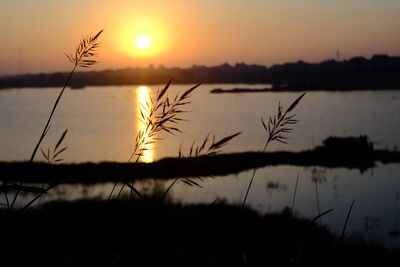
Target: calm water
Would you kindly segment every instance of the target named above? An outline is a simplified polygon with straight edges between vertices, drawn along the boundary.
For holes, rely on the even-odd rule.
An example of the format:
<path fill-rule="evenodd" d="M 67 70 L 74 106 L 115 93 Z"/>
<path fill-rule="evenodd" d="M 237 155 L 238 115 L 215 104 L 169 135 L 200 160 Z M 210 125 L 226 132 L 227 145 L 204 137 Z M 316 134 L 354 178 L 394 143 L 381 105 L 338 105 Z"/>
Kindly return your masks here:
<path fill-rule="evenodd" d="M 317 168 L 313 178 L 313 169 L 293 166 L 278 166 L 259 169 L 248 199 L 248 204 L 261 212 L 276 211 L 291 205 L 297 174 L 300 178 L 294 210 L 301 216 L 314 217 L 320 212 L 334 207 L 335 211 L 323 217 L 321 223 L 328 225 L 333 232 L 340 232 L 352 200 L 356 199 L 347 230 L 349 235 L 360 235 L 364 238 L 391 246 L 400 246 L 400 208 L 399 204 L 400 180 L 400 166 L 396 164 L 380 165 L 362 174 L 358 170 Z M 137 105 L 141 89 L 137 86 L 88 87 L 83 90 L 68 90 L 62 100 L 61 105 L 54 117 L 48 137 L 43 144 L 43 148 L 52 147 L 65 128 L 69 129 L 65 142 L 69 147 L 63 156 L 66 162 L 103 161 L 126 161 L 132 153 L 136 132 L 140 126 L 137 120 Z M 368 135 L 378 148 L 394 148 L 400 144 L 400 123 L 397 118 L 400 114 L 400 91 L 360 92 L 309 92 L 296 109 L 299 121 L 287 145 L 277 144 L 270 145 L 269 150 L 303 150 L 319 144 L 328 136 Z M 226 85 L 202 85 L 194 95 L 188 108 L 191 112 L 184 115 L 187 120 L 178 126 L 184 133 L 173 136 L 163 135 L 165 139 L 155 145 L 154 152 L 151 156 L 154 160 L 169 156 L 177 156 L 180 144 L 186 152 L 194 140 L 200 143 L 209 132 L 220 138 L 241 131 L 242 135 L 233 140 L 223 151 L 228 152 L 257 151 L 263 148 L 265 137 L 259 118 L 274 114 L 279 101 L 287 107 L 300 93 L 222 94 L 209 94 L 210 90 L 215 88 L 250 87 L 266 87 L 262 85 Z M 16 89 L 0 91 L 0 161 L 27 160 L 60 89 Z M 216 198 L 232 203 L 241 203 L 252 172 L 243 172 L 238 174 L 202 181 L 203 188 L 188 187 L 178 182 L 171 192 L 172 200 L 187 203 L 212 203 Z M 72 199 L 84 197 L 106 198 L 113 185 L 107 184 L 88 187 L 64 185 L 57 188 L 42 201 L 61 198 Z M 148 180 L 137 185 L 144 191 L 163 190 L 171 181 L 164 182 Z M 190 85 L 175 85 L 169 95 L 188 89 Z M 152 95 L 160 86 L 154 86 L 147 89 Z M 45 160 L 38 153 L 37 160 Z"/>
<path fill-rule="evenodd" d="M 65 162 L 104 161 L 126 161 L 133 149 L 138 124 L 137 119 L 137 106 L 138 86 L 111 86 L 109 87 L 89 87 L 82 90 L 68 90 L 64 96 L 52 122 L 48 137 L 44 142 L 42 147 L 53 146 L 65 128 L 70 129 L 65 142 L 70 146 L 64 155 Z M 364 92 L 312 92 L 305 97 L 296 110 L 299 122 L 290 138 L 288 146 L 277 143 L 271 145 L 269 150 L 302 150 L 319 144 L 330 135 L 344 136 L 366 134 L 375 142 L 376 147 L 391 148 L 400 144 L 400 123 L 397 119 L 400 115 L 400 91 L 386 91 L 380 92 L 366 91 Z M 177 156 L 180 144 L 187 152 L 193 140 L 201 142 L 209 132 L 220 138 L 240 131 L 244 133 L 231 142 L 223 151 L 230 152 L 251 151 L 263 149 L 265 134 L 261 126 L 260 119 L 276 112 L 276 108 L 279 101 L 287 107 L 300 93 L 225 94 L 209 94 L 212 88 L 257 87 L 245 85 L 203 85 L 193 94 L 192 103 L 187 107 L 191 112 L 183 116 L 190 121 L 183 122 L 178 126 L 184 133 L 173 136 L 164 134 L 165 140 L 155 145 L 154 158 L 158 159 L 168 156 Z M 17 89 L 0 91 L 0 160 L 27 160 L 40 134 L 59 89 Z M 190 85 L 174 85 L 169 95 L 174 96 L 176 92 L 188 89 Z M 162 86 L 154 86 L 149 89 L 152 94 Z M 44 160 L 39 154 L 36 160 Z"/>

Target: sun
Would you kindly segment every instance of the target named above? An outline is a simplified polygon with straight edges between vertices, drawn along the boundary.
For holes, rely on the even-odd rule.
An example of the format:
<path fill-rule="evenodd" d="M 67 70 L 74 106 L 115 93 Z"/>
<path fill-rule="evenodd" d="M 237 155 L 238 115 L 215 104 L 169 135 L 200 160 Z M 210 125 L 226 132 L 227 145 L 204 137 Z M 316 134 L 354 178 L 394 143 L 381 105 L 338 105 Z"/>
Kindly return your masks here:
<path fill-rule="evenodd" d="M 152 41 L 149 36 L 145 35 L 138 35 L 134 40 L 134 45 L 137 49 L 142 50 L 146 50 L 150 49 L 152 45 Z"/>
<path fill-rule="evenodd" d="M 121 55 L 132 57 L 135 59 L 146 60 L 154 59 L 156 57 L 164 55 L 166 50 L 168 50 L 170 46 L 170 38 L 167 38 L 167 28 L 165 27 L 166 23 L 160 23 L 160 21 L 156 19 L 142 18 L 137 18 L 133 21 L 127 20 L 124 24 L 129 26 L 119 27 L 120 31 L 116 31 L 116 44 L 118 44 Z"/>

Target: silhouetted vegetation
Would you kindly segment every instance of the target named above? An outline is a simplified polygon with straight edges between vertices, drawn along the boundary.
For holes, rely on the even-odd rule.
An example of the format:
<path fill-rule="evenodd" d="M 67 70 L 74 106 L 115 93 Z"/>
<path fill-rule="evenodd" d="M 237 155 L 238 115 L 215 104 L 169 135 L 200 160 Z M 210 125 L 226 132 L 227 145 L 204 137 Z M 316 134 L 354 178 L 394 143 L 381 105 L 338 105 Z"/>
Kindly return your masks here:
<path fill-rule="evenodd" d="M 268 144 L 274 141 L 284 143 L 297 120 L 293 111 L 305 94 L 300 95 L 286 110 L 279 102 L 276 114 L 260 121 L 266 133 L 266 141 L 263 152 L 218 155 L 224 145 L 241 132 L 218 139 L 209 135 L 198 145 L 193 144 L 186 156 L 180 151 L 179 158 L 171 158 L 148 164 L 139 162 L 150 143 L 158 141 L 157 134 L 161 132 L 174 133 L 181 132 L 175 125 L 182 120 L 183 106 L 190 103 L 189 97 L 199 84 L 170 99 L 167 93 L 171 80 L 157 94 L 155 99 L 150 98 L 141 103 L 140 118 L 144 125 L 138 132 L 132 154 L 125 164 L 113 163 L 53 164 L 62 161 L 60 155 L 68 148 L 61 145 L 67 133 L 66 129 L 52 150 L 39 148 L 49 128 L 52 117 L 67 86 L 76 87 L 91 85 L 162 83 L 173 75 L 178 83 L 208 82 L 213 83 L 273 83 L 273 90 L 342 89 L 398 88 L 398 81 L 391 76 L 400 68 L 400 59 L 377 55 L 369 61 L 358 59 L 342 62 L 324 62 L 320 64 L 297 63 L 274 66 L 269 69 L 263 66 L 238 64 L 233 67 L 226 64 L 211 68 L 195 66 L 189 69 L 154 68 L 96 72 L 81 72 L 72 77 L 77 67 L 88 68 L 97 62 L 93 58 L 100 33 L 82 39 L 74 54 L 66 55 L 74 66 L 69 75 L 62 73 L 5 77 L 0 79 L 0 88 L 64 85 L 56 100 L 29 161 L 17 163 L 0 163 L 2 174 L 0 178 L 7 209 L 0 213 L 1 263 L 7 266 L 177 266 L 320 266 L 330 262 L 333 266 L 374 264 L 388 267 L 400 260 L 400 254 L 371 244 L 352 243 L 343 238 L 354 202 L 351 204 L 340 239 L 315 222 L 323 216 L 327 216 L 333 209 L 321 212 L 312 220 L 293 217 L 298 177 L 292 203 L 292 209 L 287 208 L 280 214 L 260 214 L 244 206 L 257 169 L 261 166 L 283 164 L 336 166 L 357 167 L 361 170 L 373 165 L 377 157 L 398 161 L 400 157 L 396 152 L 375 152 L 365 137 L 355 138 L 332 138 L 325 141 L 323 147 L 297 153 L 285 152 L 265 153 Z M 178 180 L 192 186 L 198 185 L 195 179 L 238 172 L 249 169 L 253 171 L 242 206 L 227 205 L 217 200 L 209 204 L 184 206 L 170 203 L 167 194 Z M 96 183 L 110 181 L 115 183 L 107 201 L 52 202 L 31 208 L 33 203 L 59 183 Z M 150 178 L 174 179 L 166 191 L 143 194 L 134 187 L 135 180 Z M 35 194 L 33 199 L 21 205 L 21 209 L 13 208 L 20 192 Z M 48 163 L 33 163 L 38 148 Z M 269 189 L 279 188 L 281 184 L 272 182 L 266 185 Z M 122 184 L 118 196 L 112 197 L 118 182 Z M 364 75 L 369 79 L 379 78 L 365 87 Z M 129 202 L 126 194 L 121 194 L 125 186 L 130 190 Z M 11 190 L 15 193 L 10 203 L 8 195 Z M 27 184 L 42 183 L 41 187 Z M 386 80 L 383 87 L 380 79 Z M 352 82 L 346 79 L 351 76 Z"/>
<path fill-rule="evenodd" d="M 55 112 L 66 89 L 70 82 L 73 75 L 78 67 L 89 68 L 98 63 L 94 58 L 96 56 L 95 52 L 99 45 L 98 40 L 99 36 L 102 34 L 103 30 L 100 30 L 96 35 L 92 35 L 82 38 L 74 53 L 66 54 L 66 56 L 73 65 L 72 69 L 66 78 L 62 85 L 63 86 L 58 95 L 49 114 L 48 118 L 29 159 L 29 163 L 32 163 L 41 144 L 50 129 L 50 123 Z M 8 188 L 7 180 L 5 180 L 3 186 L 3 190 L 6 200 L 6 204 L 9 209 L 13 209 L 20 192 L 22 189 L 26 190 L 22 180 L 17 187 L 17 185 L 12 185 L 16 191 L 11 202 L 9 201 L 7 188 Z M 56 157 L 66 150 L 66 146 L 57 151 L 57 149 L 62 142 L 67 132 L 66 129 L 55 146 L 52 156 L 49 149 L 47 154 L 41 149 L 42 153 L 48 162 L 57 161 L 63 160 Z M 23 210 L 27 208 L 43 194 L 55 186 L 55 183 L 52 183 L 45 189 L 43 184 L 42 186 L 42 191 L 32 200 L 21 209 Z M 38 192 L 39 188 L 35 188 L 35 191 Z"/>
<path fill-rule="evenodd" d="M 391 266 L 400 260 L 400 254 L 395 251 L 391 252 L 378 246 L 341 241 L 326 230 L 311 221 L 292 217 L 289 210 L 279 214 L 260 215 L 252 210 L 230 205 L 219 204 L 186 206 L 163 204 L 156 201 L 142 201 L 92 202 L 84 201 L 69 203 L 50 203 L 23 213 L 13 212 L 0 214 L 0 233 L 3 239 L 0 244 L 1 262 L 5 266 L 186 266 L 324 266 L 328 264 L 335 266 Z"/>
<path fill-rule="evenodd" d="M 286 110 L 279 102 L 278 105 L 276 115 L 270 116 L 265 120 L 261 117 L 261 123 L 266 133 L 266 139 L 264 147 L 262 151 L 265 152 L 269 144 L 273 142 L 279 142 L 285 144 L 288 138 L 287 135 L 293 131 L 293 127 L 298 121 L 296 118 L 296 114 L 292 114 L 294 110 L 306 93 L 302 93 Z M 257 170 L 258 169 L 254 167 L 251 178 L 244 197 L 242 205 L 244 207 Z"/>
<path fill-rule="evenodd" d="M 353 137 L 341 138 L 327 138 L 324 143 L 331 143 L 333 139 L 336 145 L 333 149 L 330 145 L 317 146 L 314 150 L 308 150 L 300 152 L 247 152 L 227 154 L 201 155 L 179 158 L 165 158 L 155 162 L 130 164 L 110 162 L 96 163 L 62 164 L 35 163 L 31 164 L 24 162 L 0 162 L 0 167 L 4 175 L 0 177 L 0 180 L 13 182 L 22 181 L 33 183 L 51 182 L 68 183 L 92 183 L 109 182 L 115 180 L 115 173 L 123 173 L 126 180 L 131 182 L 147 178 L 166 179 L 227 175 L 262 167 L 279 165 L 316 166 L 329 168 L 342 167 L 352 169 L 358 169 L 362 172 L 375 166 L 375 162 L 388 163 L 400 163 L 400 152 L 384 150 L 371 150 L 371 144 L 366 141 L 366 137 L 357 138 Z M 341 146 L 339 140 L 343 140 L 344 144 L 353 139 L 356 144 L 365 142 L 360 150 Z M 367 153 L 364 149 L 368 149 Z"/>

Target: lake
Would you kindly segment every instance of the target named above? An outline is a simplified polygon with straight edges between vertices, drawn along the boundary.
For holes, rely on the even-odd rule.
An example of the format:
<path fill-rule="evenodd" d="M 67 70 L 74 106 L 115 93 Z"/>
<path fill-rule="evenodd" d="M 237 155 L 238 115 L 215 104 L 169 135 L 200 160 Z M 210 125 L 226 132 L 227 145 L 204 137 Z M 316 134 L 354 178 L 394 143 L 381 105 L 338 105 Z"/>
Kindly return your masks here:
<path fill-rule="evenodd" d="M 340 168 L 329 169 L 317 167 L 309 168 L 283 165 L 258 169 L 248 200 L 248 205 L 262 212 L 278 211 L 292 204 L 297 176 L 299 177 L 294 209 L 298 215 L 313 218 L 319 213 L 331 208 L 336 210 L 321 218 L 321 223 L 328 226 L 333 232 L 340 233 L 351 203 L 355 199 L 354 205 L 346 232 L 348 236 L 374 241 L 390 246 L 400 246 L 400 205 L 399 201 L 400 183 L 400 169 L 398 164 L 379 165 L 364 172 Z M 69 128 L 64 142 L 69 148 L 62 154 L 65 162 L 127 161 L 133 151 L 136 133 L 141 126 L 137 119 L 138 111 L 138 102 L 144 90 L 153 96 L 161 86 L 120 86 L 88 87 L 82 90 L 67 90 L 53 119 L 48 135 L 41 148 L 53 147 L 64 129 Z M 298 123 L 289 138 L 288 144 L 273 143 L 268 147 L 269 151 L 285 150 L 298 151 L 318 145 L 328 136 L 350 136 L 367 135 L 377 148 L 395 149 L 400 143 L 400 91 L 370 91 L 328 92 L 309 92 L 296 108 Z M 187 155 L 193 141 L 201 143 L 209 132 L 218 139 L 237 132 L 243 132 L 223 149 L 225 153 L 263 150 L 266 136 L 259 120 L 275 114 L 279 101 L 286 107 L 301 93 L 209 94 L 210 90 L 216 88 L 230 89 L 235 87 L 264 88 L 266 85 L 208 84 L 199 87 L 194 93 L 186 113 L 181 116 L 187 120 L 180 123 L 177 127 L 184 133 L 173 135 L 162 134 L 163 139 L 154 145 L 149 161 L 169 157 L 177 157 L 180 146 Z M 27 160 L 41 132 L 53 103 L 59 92 L 60 88 L 33 89 L 35 88 L 0 90 L 0 161 Z M 169 194 L 174 201 L 186 203 L 211 203 L 216 200 L 240 204 L 251 176 L 251 170 L 233 175 L 209 178 L 201 182 L 202 188 L 187 186 L 179 181 Z M 75 199 L 83 197 L 106 198 L 112 187 L 111 183 L 92 186 L 62 185 L 52 191 L 45 199 Z M 166 182 L 147 180 L 137 185 L 142 191 L 164 190 L 171 181 Z M 187 89 L 192 85 L 173 85 L 169 93 L 170 97 Z M 40 152 L 35 160 L 45 161 Z"/>
<path fill-rule="evenodd" d="M 65 162 L 106 161 L 126 161 L 132 152 L 138 127 L 137 116 L 137 104 L 138 86 L 110 86 L 108 87 L 88 87 L 82 90 L 67 90 L 53 118 L 48 137 L 43 143 L 43 148 L 54 145 L 65 128 L 69 129 L 65 142 L 69 145 L 68 150 L 63 154 Z M 400 144 L 400 124 L 396 118 L 400 115 L 400 91 L 390 91 L 324 92 L 309 92 L 295 110 L 299 121 L 287 144 L 273 143 L 268 150 L 288 150 L 295 151 L 312 148 L 313 144 L 318 145 L 329 135 L 343 136 L 357 136 L 363 134 L 368 135 L 378 148 L 393 148 Z M 224 148 L 224 152 L 258 151 L 264 147 L 265 133 L 261 125 L 260 118 L 275 114 L 279 101 L 287 107 L 300 93 L 209 94 L 212 88 L 252 87 L 262 88 L 266 85 L 241 85 L 217 84 L 201 86 L 194 92 L 191 103 L 187 108 L 190 112 L 182 116 L 188 120 L 178 125 L 184 134 L 170 135 L 161 135 L 166 139 L 154 145 L 154 160 L 169 156 L 177 156 L 181 144 L 183 151 L 188 151 L 193 141 L 201 142 L 209 132 L 219 138 L 238 132 L 243 132 Z M 44 89 L 16 89 L 0 91 L 0 129 L 1 133 L 0 146 L 0 161 L 27 160 L 44 126 L 45 122 L 59 90 L 54 88 Z M 177 92 L 187 90 L 191 85 L 173 85 L 169 94 L 173 97 Z M 154 94 L 161 85 L 149 87 L 150 94 Z M 36 160 L 45 160 L 39 154 Z"/>

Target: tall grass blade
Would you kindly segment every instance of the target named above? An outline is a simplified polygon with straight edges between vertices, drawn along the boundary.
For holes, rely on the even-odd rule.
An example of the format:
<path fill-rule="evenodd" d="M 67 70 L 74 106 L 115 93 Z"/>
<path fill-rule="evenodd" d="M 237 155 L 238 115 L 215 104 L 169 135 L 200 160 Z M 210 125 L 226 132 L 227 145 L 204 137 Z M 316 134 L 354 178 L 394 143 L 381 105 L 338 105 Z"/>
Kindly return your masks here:
<path fill-rule="evenodd" d="M 298 266 L 300 261 L 301 256 L 303 252 L 305 245 L 307 242 L 310 234 L 311 228 L 312 230 L 313 223 L 322 217 L 335 210 L 332 208 L 327 210 L 322 213 L 318 214 L 317 216 L 313 218 L 311 222 L 310 227 L 307 232 L 304 239 L 301 244 L 298 252 L 294 262 L 293 266 Z"/>
<path fill-rule="evenodd" d="M 156 139 L 157 134 L 164 132 L 171 134 L 180 133 L 181 130 L 171 125 L 183 120 L 179 116 L 179 115 L 186 112 L 182 107 L 190 103 L 189 101 L 185 101 L 190 95 L 200 84 L 198 84 L 185 91 L 180 97 L 178 97 L 179 93 L 174 98 L 173 102 L 170 102 L 169 97 L 166 95 L 167 91 L 171 84 L 173 79 L 171 79 L 162 90 L 157 93 L 156 101 L 153 101 L 151 97 L 149 103 L 154 103 L 154 105 L 147 104 L 146 111 L 151 115 L 145 116 L 142 111 L 141 116 L 145 124 L 144 130 L 139 131 L 136 137 L 136 143 L 133 151 L 127 162 L 128 165 L 135 156 L 134 163 L 138 163 L 143 155 L 143 152 L 148 149 L 147 146 L 154 141 L 149 140 L 151 139 Z M 114 192 L 116 185 L 114 185 L 108 199 L 111 199 L 112 193 Z M 121 191 L 127 185 L 124 181 Z M 134 189 L 133 192 L 138 193 L 138 190 Z M 139 192 L 138 196 L 142 198 L 142 196 Z M 134 188 L 131 184 L 129 188 Z"/>
<path fill-rule="evenodd" d="M 22 186 L 13 184 L 9 184 L 9 185 L 3 187 L 2 189 L 7 191 L 10 190 L 18 190 L 22 192 L 35 193 L 39 193 L 43 194 L 48 193 L 41 188 L 43 187 L 31 186 Z"/>
<path fill-rule="evenodd" d="M 249 192 L 252 185 L 255 174 L 257 170 L 258 169 L 253 169 L 253 171 L 248 187 L 246 191 L 246 193 L 244 199 L 242 203 L 242 207 L 244 208 L 246 203 Z"/>
<path fill-rule="evenodd" d="M 66 129 L 62 134 L 57 143 L 55 147 L 54 148 L 53 153 L 55 153 L 55 152 L 59 146 L 60 146 L 64 139 L 68 131 L 68 129 Z"/>
<path fill-rule="evenodd" d="M 297 190 L 299 178 L 299 174 L 298 172 L 297 177 L 295 187 L 293 198 L 291 208 L 292 215 L 294 211 L 294 209 L 295 202 Z"/>
<path fill-rule="evenodd" d="M 300 101 L 304 96 L 307 93 L 305 92 L 297 98 L 286 111 L 285 113 L 289 113 L 290 112 L 297 106 Z"/>
<path fill-rule="evenodd" d="M 219 148 L 220 150 L 224 146 L 228 144 L 228 142 L 240 134 L 242 133 L 240 132 L 231 135 L 223 138 L 216 142 L 215 141 L 215 136 L 213 136 L 212 141 L 209 148 L 205 150 L 205 148 L 210 140 L 210 133 L 208 133 L 203 141 L 199 147 L 196 143 L 194 139 L 192 143 L 189 152 L 188 156 L 189 158 L 193 157 L 210 156 L 214 155 L 220 152 Z M 182 182 L 190 186 L 203 187 L 192 179 L 198 179 L 201 181 L 203 181 L 202 177 L 196 176 L 198 177 L 188 178 L 182 179 Z M 161 195 L 161 200 L 163 200 L 167 194 L 169 192 L 179 179 L 180 178 L 176 178 L 164 192 L 162 196 Z M 179 158 L 185 158 L 185 156 L 182 152 L 182 146 L 180 146 L 179 151 Z M 212 178 L 212 176 L 208 176 Z"/>
<path fill-rule="evenodd" d="M 86 38 L 83 38 L 78 46 L 75 51 L 75 57 L 70 55 L 66 57 L 73 63 L 73 67 L 66 80 L 62 89 L 57 97 L 46 123 L 41 135 L 37 143 L 34 148 L 28 163 L 32 163 L 39 147 L 46 135 L 49 129 L 51 120 L 58 105 L 64 92 L 70 81 L 73 74 L 78 66 L 84 66 L 88 67 L 98 62 L 95 61 L 82 64 L 83 57 L 87 57 L 89 54 L 93 55 L 93 51 L 99 46 L 95 42 L 104 30 L 101 30 L 93 37 L 90 36 Z M 10 210 L 13 208 L 20 191 L 18 190 L 14 196 L 13 200 L 10 206 Z M 21 181 L 20 186 L 24 185 Z"/>
<path fill-rule="evenodd" d="M 295 108 L 306 93 L 303 93 L 291 104 L 287 110 L 283 114 L 283 107 L 279 101 L 278 105 L 277 112 L 274 116 L 270 116 L 267 125 L 263 119 L 261 119 L 261 123 L 264 129 L 267 133 L 267 138 L 266 142 L 262 151 L 265 152 L 268 146 L 272 141 L 276 141 L 284 144 L 288 144 L 285 140 L 289 139 L 284 135 L 289 133 L 293 130 L 284 126 L 294 124 L 298 121 L 293 119 L 296 114 L 290 115 L 289 114 Z M 255 168 L 253 172 L 248 186 L 246 192 L 242 205 L 244 207 L 252 184 L 254 179 L 257 168 Z"/>
<path fill-rule="evenodd" d="M 223 138 L 215 143 L 212 144 L 209 149 L 210 150 L 218 149 L 222 147 L 223 146 L 232 139 L 241 134 L 241 132 L 237 132 L 239 133 L 236 133 L 232 135 L 228 136 L 224 138 Z"/>
<path fill-rule="evenodd" d="M 191 88 L 184 92 L 180 98 L 180 100 L 183 100 L 187 98 L 195 89 L 201 85 L 201 83 L 199 83 L 197 84 Z"/>
<path fill-rule="evenodd" d="M 332 208 L 330 209 L 329 209 L 321 213 L 312 219 L 312 222 L 314 222 L 327 214 L 335 210 Z"/>
<path fill-rule="evenodd" d="M 161 201 L 163 201 L 168 193 L 172 188 L 178 180 L 180 178 L 178 178 L 174 179 L 174 180 L 164 192 L 160 198 Z"/>
<path fill-rule="evenodd" d="M 43 190 L 43 193 L 40 193 L 34 198 L 24 206 L 21 208 L 20 212 L 24 212 L 26 210 L 36 201 L 45 193 L 47 193 L 50 189 L 54 188 L 57 184 L 52 184 L 47 187 L 47 188 Z"/>
<path fill-rule="evenodd" d="M 58 156 L 65 151 L 68 147 L 64 147 L 58 151 L 54 154 L 53 158 L 56 159 L 57 157 Z"/>
<path fill-rule="evenodd" d="M 173 80 L 174 79 L 170 79 L 165 86 L 160 92 L 157 97 L 157 101 L 159 101 L 165 94 L 169 88 Z"/>
<path fill-rule="evenodd" d="M 350 216 L 355 200 L 354 198 L 353 200 L 348 211 L 344 225 L 342 231 L 341 235 L 340 240 L 343 241 L 345 232 L 348 222 Z"/>

